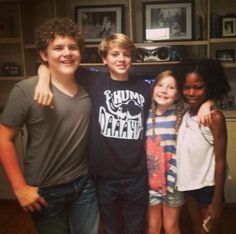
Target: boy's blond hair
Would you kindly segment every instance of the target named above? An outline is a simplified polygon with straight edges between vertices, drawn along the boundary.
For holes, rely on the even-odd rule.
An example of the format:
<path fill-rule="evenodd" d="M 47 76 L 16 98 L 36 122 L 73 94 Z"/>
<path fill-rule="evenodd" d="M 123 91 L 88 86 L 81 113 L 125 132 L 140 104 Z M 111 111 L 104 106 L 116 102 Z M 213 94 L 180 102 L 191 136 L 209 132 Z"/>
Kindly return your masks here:
<path fill-rule="evenodd" d="M 103 39 L 99 45 L 98 50 L 99 55 L 103 58 L 106 58 L 108 52 L 112 47 L 117 46 L 128 51 L 132 54 L 135 52 L 136 48 L 134 43 L 127 35 L 119 33 L 116 33 L 104 38 Z"/>

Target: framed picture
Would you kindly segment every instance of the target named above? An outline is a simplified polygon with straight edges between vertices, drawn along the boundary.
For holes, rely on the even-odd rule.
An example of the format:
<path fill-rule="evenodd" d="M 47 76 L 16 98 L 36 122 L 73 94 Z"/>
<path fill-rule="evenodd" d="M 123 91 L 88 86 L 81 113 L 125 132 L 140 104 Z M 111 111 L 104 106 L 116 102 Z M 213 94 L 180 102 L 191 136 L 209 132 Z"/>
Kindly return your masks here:
<path fill-rule="evenodd" d="M 225 37 L 236 36 L 236 17 L 224 17 L 222 20 L 222 36 Z"/>
<path fill-rule="evenodd" d="M 220 62 L 234 62 L 235 60 L 235 51 L 233 50 L 216 50 L 216 60 Z"/>
<path fill-rule="evenodd" d="M 143 16 L 144 24 L 143 22 L 144 28 L 143 30 L 144 34 L 144 40 L 152 41 L 181 40 L 191 40 L 193 37 L 193 5 L 192 1 L 178 1 L 146 2 L 143 3 Z"/>
<path fill-rule="evenodd" d="M 124 5 L 98 5 L 96 6 L 79 6 L 75 7 L 75 19 L 78 24 L 81 28 L 84 34 L 85 42 L 97 42 L 101 41 L 101 39 L 114 33 L 124 33 Z"/>

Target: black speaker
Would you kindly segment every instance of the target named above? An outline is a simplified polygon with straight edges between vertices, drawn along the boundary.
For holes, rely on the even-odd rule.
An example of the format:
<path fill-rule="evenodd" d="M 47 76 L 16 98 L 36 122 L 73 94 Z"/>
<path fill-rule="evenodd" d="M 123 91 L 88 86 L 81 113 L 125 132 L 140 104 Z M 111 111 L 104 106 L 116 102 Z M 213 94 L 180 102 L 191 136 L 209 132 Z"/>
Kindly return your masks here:
<path fill-rule="evenodd" d="M 169 61 L 170 59 L 170 57 L 171 47 L 167 46 L 161 46 L 159 47 L 140 47 L 137 49 L 137 53 L 142 56 L 142 61 L 145 62 L 165 61 Z"/>

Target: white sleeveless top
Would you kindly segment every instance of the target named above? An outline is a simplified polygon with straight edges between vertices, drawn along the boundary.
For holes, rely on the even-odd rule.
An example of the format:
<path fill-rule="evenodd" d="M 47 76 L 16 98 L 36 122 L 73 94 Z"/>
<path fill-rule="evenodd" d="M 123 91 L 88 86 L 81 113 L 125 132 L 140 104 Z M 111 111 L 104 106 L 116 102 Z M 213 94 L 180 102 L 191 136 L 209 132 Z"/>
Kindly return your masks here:
<path fill-rule="evenodd" d="M 200 128 L 198 125 L 197 116 L 190 116 L 188 111 L 184 116 L 178 133 L 177 142 L 177 187 L 179 191 L 185 191 L 199 189 L 206 186 L 210 186 L 214 185 L 215 163 L 214 145 L 213 136 L 210 128 L 202 126 Z"/>

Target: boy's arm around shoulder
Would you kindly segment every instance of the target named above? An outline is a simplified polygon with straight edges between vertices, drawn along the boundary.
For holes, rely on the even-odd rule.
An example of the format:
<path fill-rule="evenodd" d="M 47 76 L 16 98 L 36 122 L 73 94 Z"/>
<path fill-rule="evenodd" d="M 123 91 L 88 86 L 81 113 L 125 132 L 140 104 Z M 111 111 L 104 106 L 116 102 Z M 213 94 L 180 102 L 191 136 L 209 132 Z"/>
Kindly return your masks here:
<path fill-rule="evenodd" d="M 50 77 L 51 75 L 49 69 L 46 65 L 41 64 L 38 69 L 38 73 L 39 79 L 37 86 L 36 84 L 33 100 L 36 102 L 40 105 L 43 106 L 53 106 L 53 94 L 51 90 L 50 85 L 51 80 Z"/>
<path fill-rule="evenodd" d="M 47 205 L 46 201 L 38 194 L 38 188 L 28 185 L 25 180 L 18 161 L 16 149 L 14 144 L 14 140 L 18 133 L 20 129 L 18 128 L 13 128 L 0 123 L 0 160 L 8 178 L 12 188 L 20 204 L 25 211 L 30 211 L 41 210 L 41 205 Z"/>
<path fill-rule="evenodd" d="M 211 122 L 212 124 L 212 119 L 211 110 L 215 107 L 216 103 L 214 100 L 208 100 L 202 104 L 199 109 L 198 114 L 197 113 L 199 125 L 203 125 L 202 124 L 206 126 L 210 126 Z"/>
<path fill-rule="evenodd" d="M 212 112 L 212 120 L 211 129 L 213 134 L 214 140 L 215 165 L 215 189 L 213 198 L 212 202 L 209 207 L 210 215 L 213 219 L 218 219 L 220 216 L 222 207 L 224 187 L 225 178 L 226 162 L 227 137 L 227 133 L 226 122 L 224 114 L 220 111 L 216 111 Z"/>

